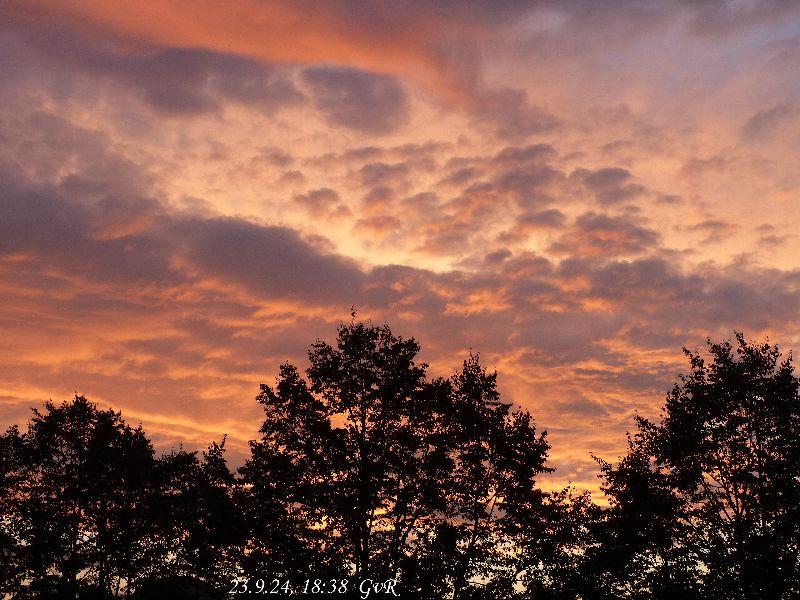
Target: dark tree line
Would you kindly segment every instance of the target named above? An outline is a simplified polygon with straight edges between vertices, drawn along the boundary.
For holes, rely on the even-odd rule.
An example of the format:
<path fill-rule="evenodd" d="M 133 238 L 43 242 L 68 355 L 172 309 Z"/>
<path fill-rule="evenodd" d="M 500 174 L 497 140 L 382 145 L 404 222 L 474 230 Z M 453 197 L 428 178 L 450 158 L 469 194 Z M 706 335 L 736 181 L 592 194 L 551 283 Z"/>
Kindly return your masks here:
<path fill-rule="evenodd" d="M 633 597 L 776 599 L 800 597 L 800 408 L 799 385 L 790 356 L 782 361 L 776 346 L 750 344 L 738 333 L 735 350 L 729 342 L 709 345 L 712 363 L 708 364 L 699 354 L 686 351 L 691 369 L 668 394 L 659 424 L 637 417 L 637 431 L 629 440 L 629 453 L 616 465 L 600 461 L 605 491 L 611 501 L 611 509 L 605 513 L 599 528 L 599 545 L 589 553 L 590 561 L 601 560 L 611 593 Z"/>
<path fill-rule="evenodd" d="M 547 432 L 538 433 L 530 414 L 501 401 L 495 379 L 472 354 L 450 378 L 430 378 L 415 340 L 395 337 L 388 328 L 354 322 L 340 326 L 335 346 L 319 341 L 311 347 L 305 376 L 294 365 L 283 365 L 275 386 L 262 385 L 257 399 L 266 415 L 246 463 L 234 472 L 224 458 L 225 439 L 201 453 L 174 450 L 158 457 L 144 432 L 125 423 L 118 412 L 101 410 L 83 397 L 35 411 L 25 432 L 13 426 L 0 439 L 0 593 L 15 598 L 223 598 L 235 577 L 397 579 L 406 597 L 462 599 L 526 598 L 561 599 L 662 598 L 794 598 L 800 594 L 800 398 L 791 358 L 782 360 L 775 346 L 750 344 L 739 334 L 735 343 L 710 344 L 711 363 L 689 352 L 690 368 L 669 394 L 658 423 L 638 417 L 624 457 L 614 464 L 599 460 L 606 502 L 599 504 L 573 490 L 544 491 L 538 480 L 549 472 Z"/>

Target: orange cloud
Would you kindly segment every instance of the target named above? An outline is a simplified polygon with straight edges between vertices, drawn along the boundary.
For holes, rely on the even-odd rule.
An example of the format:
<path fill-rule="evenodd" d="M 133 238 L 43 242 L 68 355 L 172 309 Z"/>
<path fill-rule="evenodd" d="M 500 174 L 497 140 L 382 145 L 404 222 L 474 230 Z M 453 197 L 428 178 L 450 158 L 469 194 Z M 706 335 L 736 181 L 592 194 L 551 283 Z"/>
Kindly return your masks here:
<path fill-rule="evenodd" d="M 241 55 L 270 62 L 329 63 L 352 66 L 372 71 L 412 77 L 444 94 L 454 95 L 454 80 L 448 77 L 446 60 L 436 49 L 436 41 L 449 38 L 474 39 L 482 33 L 479 25 L 456 21 L 437 11 L 425 10 L 394 11 L 394 15 L 377 15 L 372 21 L 337 2 L 314 3 L 311 7 L 302 2 L 264 2 L 257 0 L 230 0 L 223 3 L 212 0 L 145 0 L 123 10 L 118 5 L 100 0 L 13 0 L 1 11 L 14 18 L 41 24 L 61 24 L 71 22 L 85 32 L 87 28 L 99 35 L 111 35 L 134 48 L 143 43 L 155 46 L 201 49 Z"/>

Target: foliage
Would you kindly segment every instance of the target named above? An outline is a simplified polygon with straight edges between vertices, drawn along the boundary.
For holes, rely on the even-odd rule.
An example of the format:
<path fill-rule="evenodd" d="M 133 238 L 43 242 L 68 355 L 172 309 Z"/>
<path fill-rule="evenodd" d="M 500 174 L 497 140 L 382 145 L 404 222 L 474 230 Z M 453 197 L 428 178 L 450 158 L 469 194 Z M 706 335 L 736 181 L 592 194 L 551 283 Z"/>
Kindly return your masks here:
<path fill-rule="evenodd" d="M 735 348 L 730 342 L 708 343 L 712 361 L 708 364 L 699 353 L 686 351 L 691 369 L 668 394 L 660 424 L 637 418 L 638 430 L 630 442 L 629 453 L 616 466 L 601 461 L 606 493 L 613 503 L 602 525 L 603 546 L 594 559 L 606 562 L 613 592 L 620 596 L 674 597 L 785 598 L 800 595 L 798 564 L 800 545 L 800 387 L 790 357 L 782 360 L 778 348 L 769 344 L 751 344 L 737 333 Z"/>
<path fill-rule="evenodd" d="M 139 584 L 167 572 L 186 572 L 201 579 L 209 576 L 217 557 L 210 557 L 215 539 L 208 533 L 224 527 L 220 519 L 229 509 L 220 505 L 220 495 L 226 495 L 230 477 L 225 478 L 219 447 L 213 446 L 200 463 L 194 453 L 175 453 L 156 460 L 151 444 L 141 428 L 129 427 L 117 412 L 100 410 L 81 395 L 71 402 L 59 404 L 46 403 L 43 411 L 35 410 L 27 431 L 22 434 L 14 427 L 1 437 L 3 486 L 1 501 L 4 550 L 12 559 L 4 564 L 4 591 L 21 597 L 44 598 L 109 597 L 132 592 Z"/>
<path fill-rule="evenodd" d="M 157 457 L 143 429 L 126 424 L 118 411 L 102 410 L 82 396 L 35 410 L 25 432 L 13 426 L 0 439 L 0 593 L 15 598 L 222 598 L 232 579 L 242 575 L 287 578 L 399 579 L 405 594 L 421 598 L 484 599 L 792 598 L 800 595 L 800 386 L 790 358 L 782 359 L 776 346 L 749 343 L 738 333 L 735 342 L 709 343 L 710 360 L 687 350 L 690 368 L 668 394 L 659 423 L 638 416 L 626 453 L 616 464 L 598 459 L 607 509 L 575 490 L 544 491 L 538 480 L 549 472 L 547 432 L 538 433 L 531 415 L 500 400 L 496 376 L 472 353 L 450 378 L 430 378 L 416 341 L 395 336 L 388 327 L 354 322 L 340 325 L 335 343 L 313 343 L 306 372 L 285 363 L 274 386 L 262 385 L 257 399 L 264 411 L 264 422 L 244 464 L 233 473 L 225 460 L 225 439 L 200 453 L 177 448 Z"/>
<path fill-rule="evenodd" d="M 340 326 L 335 347 L 319 341 L 310 350 L 306 382 L 294 366 L 284 364 L 275 389 L 263 385 L 258 400 L 266 410 L 260 440 L 251 444 L 251 458 L 240 470 L 250 525 L 250 557 L 284 573 L 310 570 L 353 573 L 353 577 L 400 577 L 406 589 L 436 596 L 471 597 L 480 589 L 509 589 L 514 570 L 506 559 L 520 523 L 530 511 L 541 510 L 546 495 L 536 488 L 536 476 L 549 470 L 545 465 L 548 447 L 543 434 L 537 436 L 530 415 L 499 401 L 495 374 L 488 374 L 474 355 L 449 379 L 427 380 L 425 363 L 417 363 L 418 342 L 395 337 L 387 326 L 375 327 L 356 322 Z M 283 539 L 282 548 L 295 548 L 296 564 L 286 563 L 288 555 L 266 541 Z"/>

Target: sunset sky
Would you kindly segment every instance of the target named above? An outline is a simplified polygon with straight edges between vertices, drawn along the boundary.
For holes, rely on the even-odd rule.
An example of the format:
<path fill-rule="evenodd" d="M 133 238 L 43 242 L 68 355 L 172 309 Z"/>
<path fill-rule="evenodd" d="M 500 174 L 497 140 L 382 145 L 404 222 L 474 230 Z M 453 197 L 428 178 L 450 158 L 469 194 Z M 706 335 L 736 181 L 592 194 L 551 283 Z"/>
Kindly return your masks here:
<path fill-rule="evenodd" d="M 420 341 L 433 375 L 449 375 L 473 348 L 498 375 L 503 398 L 529 409 L 550 436 L 554 482 L 597 488 L 591 453 L 614 459 L 623 449 L 634 411 L 656 418 L 666 391 L 686 364 L 680 347 L 698 348 L 738 331 L 800 351 L 800 3 L 791 1 L 428 0 L 394 1 L 145 0 L 125 5 L 101 0 L 6 0 L 0 3 L 0 426 L 26 422 L 32 406 L 80 393 L 144 426 L 160 450 L 179 443 L 195 449 L 228 433 L 231 460 L 239 462 L 259 426 L 258 384 L 273 382 L 281 361 L 304 364 L 306 347 L 317 338 L 330 340 L 351 311 Z"/>

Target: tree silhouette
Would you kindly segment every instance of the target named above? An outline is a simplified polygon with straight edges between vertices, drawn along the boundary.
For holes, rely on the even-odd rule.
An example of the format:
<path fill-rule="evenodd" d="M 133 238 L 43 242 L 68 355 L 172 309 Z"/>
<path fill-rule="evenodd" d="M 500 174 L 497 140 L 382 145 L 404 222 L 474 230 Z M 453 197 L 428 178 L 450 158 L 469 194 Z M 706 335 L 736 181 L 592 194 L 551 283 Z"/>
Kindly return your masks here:
<path fill-rule="evenodd" d="M 606 493 L 613 504 L 601 529 L 605 541 L 593 557 L 595 567 L 605 560 L 611 590 L 619 597 L 665 597 L 786 598 L 800 595 L 797 567 L 800 544 L 800 399 L 791 357 L 781 360 L 778 348 L 769 344 L 751 344 L 737 333 L 735 349 L 731 342 L 708 343 L 712 360 L 709 364 L 697 353 L 687 352 L 691 369 L 667 396 L 660 424 L 637 418 L 638 432 L 631 438 L 628 455 L 616 466 L 601 461 Z"/>
<path fill-rule="evenodd" d="M 582 565 L 587 580 L 586 584 L 596 598 L 693 598 L 699 595 L 698 564 L 686 545 L 687 524 L 681 518 L 682 505 L 664 470 L 652 464 L 651 458 L 642 446 L 640 436 L 629 440 L 629 452 L 616 466 L 599 459 L 604 480 L 603 490 L 612 505 L 592 526 L 593 546 L 589 547 Z"/>
<path fill-rule="evenodd" d="M 27 551 L 20 543 L 20 522 L 12 517 L 12 507 L 11 500 L 17 488 L 23 481 L 23 441 L 16 425 L 0 437 L 0 595 L 11 594 L 19 590 L 25 573 L 25 566 L 29 559 Z"/>
<path fill-rule="evenodd" d="M 461 600 L 505 598 L 553 599 L 672 598 L 782 599 L 800 596 L 800 384 L 790 361 L 769 344 L 750 344 L 738 333 L 735 342 L 709 343 L 711 362 L 688 350 L 690 369 L 668 394 L 659 423 L 638 416 L 626 455 L 614 464 L 598 459 L 608 506 L 603 509 L 577 490 L 543 491 L 538 478 L 550 472 L 546 433 L 537 433 L 531 414 L 501 401 L 496 378 L 472 353 L 450 378 L 429 378 L 417 341 L 394 336 L 389 327 L 355 322 L 340 325 L 335 345 L 319 341 L 311 346 L 305 375 L 289 363 L 282 366 L 275 387 L 263 385 L 257 398 L 265 418 L 246 462 L 234 474 L 225 461 L 225 439 L 200 453 L 177 448 L 157 457 L 143 429 L 130 427 L 116 411 L 102 410 L 81 396 L 34 412 L 25 432 L 14 426 L 0 437 L 0 594 L 19 599 L 221 599 L 239 576 L 301 581 L 305 578 L 399 579 L 406 597 Z"/>
<path fill-rule="evenodd" d="M 148 579 L 182 578 L 182 585 L 199 593 L 201 586 L 219 590 L 226 589 L 231 579 L 237 575 L 238 548 L 243 532 L 239 510 L 233 499 L 234 477 L 224 460 L 224 438 L 221 444 L 212 443 L 200 458 L 196 452 L 188 452 L 182 449 L 172 451 L 157 459 L 156 478 L 158 486 L 157 502 L 153 513 L 159 553 L 169 559 L 160 562 L 160 569 Z"/>
<path fill-rule="evenodd" d="M 356 578 L 372 575 L 390 576 L 400 570 L 402 560 L 421 539 L 420 532 L 429 526 L 444 502 L 442 485 L 451 465 L 441 420 L 447 390 L 441 381 L 430 385 L 425 378 L 426 365 L 414 363 L 419 347 L 415 341 L 394 337 L 388 327 L 371 327 L 356 323 L 340 327 L 336 348 L 319 341 L 309 351 L 308 383 L 301 378 L 295 366 L 283 365 L 275 390 L 263 385 L 259 399 L 266 411 L 261 440 L 252 444 L 252 456 L 240 471 L 249 489 L 256 530 L 262 540 L 280 539 L 285 543 L 275 550 L 288 560 L 287 547 L 298 549 L 296 564 L 285 566 L 298 572 L 329 569 L 340 574 L 351 568 Z M 273 565 L 277 563 L 270 547 L 258 548 Z"/>
<path fill-rule="evenodd" d="M 452 379 L 452 395 L 451 408 L 455 467 L 451 476 L 453 483 L 451 497 L 459 532 L 458 557 L 453 575 L 454 598 L 462 597 L 464 591 L 475 579 L 488 582 L 485 586 L 494 594 L 511 592 L 515 574 L 509 571 L 506 553 L 510 548 L 510 534 L 518 533 L 522 522 L 530 518 L 529 511 L 541 513 L 545 494 L 535 486 L 538 474 L 553 471 L 545 465 L 549 447 L 543 434 L 537 437 L 530 414 L 521 411 L 511 414 L 511 405 L 500 402 L 496 386 L 496 374 L 488 374 L 474 355 Z"/>
<path fill-rule="evenodd" d="M 452 378 L 427 380 L 425 364 L 415 362 L 420 348 L 415 340 L 395 337 L 388 326 L 376 327 L 354 322 L 339 328 L 336 346 L 317 341 L 310 350 L 306 382 L 293 365 L 283 365 L 275 388 L 264 385 L 258 399 L 266 411 L 260 440 L 251 443 L 252 455 L 241 471 L 253 558 L 289 573 L 299 568 L 351 572 L 356 577 L 400 577 L 407 589 L 433 597 L 472 598 L 481 590 L 509 589 L 511 581 L 506 563 L 514 527 L 526 512 L 541 506 L 546 495 L 536 488 L 536 476 L 549 470 L 545 465 L 548 447 L 543 435 L 536 435 L 530 414 L 510 411 L 510 405 L 500 402 L 494 374 L 488 374 L 473 355 Z"/>
<path fill-rule="evenodd" d="M 595 582 L 587 578 L 584 564 L 587 552 L 597 541 L 592 527 L 599 522 L 601 510 L 592 500 L 588 492 L 578 493 L 569 487 L 546 495 L 541 504 L 528 505 L 515 520 L 512 538 L 514 551 L 506 560 L 509 568 L 513 570 L 513 582 L 522 586 L 513 586 L 504 597 L 532 598 L 537 600 L 554 599 L 561 600 L 598 597 Z"/>
<path fill-rule="evenodd" d="M 239 530 L 230 494 L 233 478 L 224 461 L 221 446 L 213 444 L 200 460 L 195 453 L 176 451 L 156 460 L 151 443 L 140 428 L 129 427 L 117 412 L 100 410 L 83 396 L 76 396 L 72 402 L 45 404 L 44 411 L 35 410 L 25 434 L 14 427 L 0 437 L 2 487 L 0 493 L 3 592 L 13 594 L 15 598 L 107 598 L 131 594 L 138 588 L 164 578 L 183 576 L 185 582 L 207 581 L 212 585 L 229 582 L 232 570 L 222 549 L 232 545 Z"/>
<path fill-rule="evenodd" d="M 146 544 L 144 509 L 152 492 L 150 484 L 154 463 L 152 446 L 142 431 L 125 425 L 119 414 L 112 411 L 100 411 L 83 397 L 77 396 L 72 403 L 45 404 L 45 412 L 35 411 L 27 432 L 21 435 L 15 430 L 5 433 L 3 446 L 14 445 L 13 482 L 3 495 L 3 520 L 11 523 L 12 535 L 25 555 L 18 567 L 18 580 L 30 580 L 21 596 L 73 598 L 94 588 L 110 593 L 133 572 L 139 571 Z"/>

